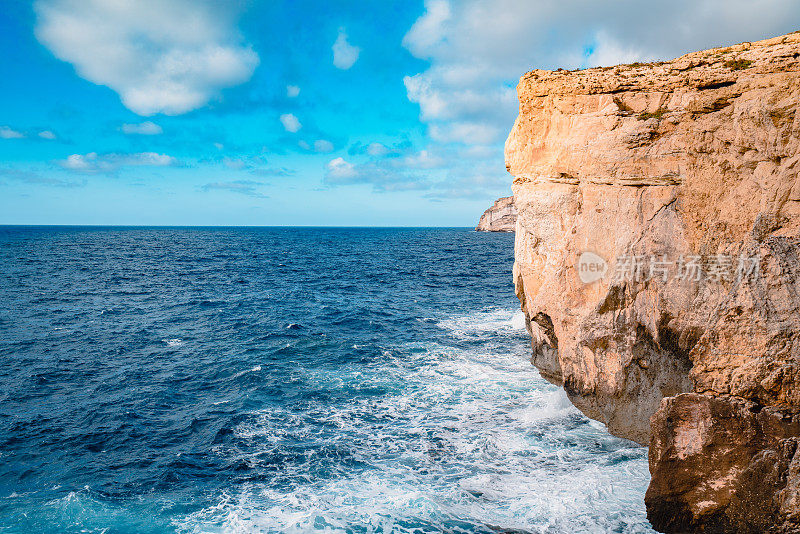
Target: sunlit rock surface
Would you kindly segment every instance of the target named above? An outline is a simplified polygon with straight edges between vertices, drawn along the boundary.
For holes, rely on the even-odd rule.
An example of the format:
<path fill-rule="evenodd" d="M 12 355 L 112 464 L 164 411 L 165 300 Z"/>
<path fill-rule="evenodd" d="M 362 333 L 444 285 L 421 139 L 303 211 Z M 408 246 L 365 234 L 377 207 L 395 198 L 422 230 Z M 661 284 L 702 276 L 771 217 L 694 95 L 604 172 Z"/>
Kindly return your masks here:
<path fill-rule="evenodd" d="M 800 531 L 800 455 L 795 456 L 800 408 L 800 179 L 800 115 L 800 33 L 773 39 L 692 53 L 672 61 L 573 71 L 531 71 L 517 85 L 521 110 L 506 144 L 506 165 L 512 176 L 517 218 L 514 274 L 517 293 L 527 318 L 533 341 L 533 362 L 548 380 L 563 385 L 573 403 L 587 415 L 607 424 L 612 433 L 650 445 L 650 466 L 653 477 L 646 499 L 650 519 L 657 529 L 673 532 Z"/>
<path fill-rule="evenodd" d="M 517 213 L 514 203 L 514 196 L 504 197 L 499 199 L 489 208 L 484 212 L 480 219 L 476 228 L 477 231 L 486 231 L 513 232 L 515 229 Z"/>

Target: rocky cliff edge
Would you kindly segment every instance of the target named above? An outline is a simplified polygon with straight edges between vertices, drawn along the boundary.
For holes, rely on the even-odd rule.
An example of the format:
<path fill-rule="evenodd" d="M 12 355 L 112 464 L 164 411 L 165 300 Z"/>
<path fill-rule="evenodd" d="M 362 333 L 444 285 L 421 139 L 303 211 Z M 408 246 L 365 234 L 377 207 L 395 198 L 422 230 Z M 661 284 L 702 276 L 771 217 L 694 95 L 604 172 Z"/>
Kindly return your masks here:
<path fill-rule="evenodd" d="M 477 231 L 514 232 L 516 223 L 517 212 L 514 203 L 514 196 L 500 198 L 490 207 L 482 215 L 475 230 Z"/>
<path fill-rule="evenodd" d="M 564 387 L 573 403 L 587 415 L 605 423 L 612 433 L 650 445 L 651 483 L 645 499 L 649 518 L 656 529 L 671 532 L 800 532 L 800 328 L 800 113 L 800 32 L 772 39 L 692 53 L 671 61 L 575 71 L 531 71 L 518 84 L 519 115 L 506 144 L 506 165 L 514 177 L 513 190 L 518 215 L 514 273 L 516 289 L 532 335 L 533 361 L 545 378 Z"/>

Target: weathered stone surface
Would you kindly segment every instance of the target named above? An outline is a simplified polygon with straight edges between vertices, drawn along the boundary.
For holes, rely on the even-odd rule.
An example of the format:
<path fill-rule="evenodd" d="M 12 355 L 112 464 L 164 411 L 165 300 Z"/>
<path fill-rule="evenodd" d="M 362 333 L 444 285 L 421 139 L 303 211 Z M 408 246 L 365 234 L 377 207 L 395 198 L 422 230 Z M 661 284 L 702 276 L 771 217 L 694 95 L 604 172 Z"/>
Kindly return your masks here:
<path fill-rule="evenodd" d="M 752 467 L 753 457 L 776 453 L 776 477 L 784 479 L 782 496 L 772 520 L 775 529 L 791 530 L 800 500 L 784 488 L 800 488 L 800 464 L 782 448 L 799 434 L 793 423 L 763 439 L 752 439 L 738 449 L 740 427 L 723 424 L 722 407 L 706 399 L 729 399 L 730 409 L 741 411 L 739 401 L 791 420 L 800 412 L 800 231 L 800 34 L 796 33 L 770 40 L 693 53 L 669 62 L 575 71 L 533 71 L 522 77 L 518 89 L 521 110 L 506 144 L 506 165 L 514 177 L 513 191 L 518 214 L 514 274 L 517 291 L 533 337 L 533 362 L 547 379 L 564 386 L 571 400 L 586 414 L 607 424 L 612 433 L 652 445 L 651 464 L 653 480 L 647 503 L 656 526 L 668 531 L 746 531 L 753 499 L 742 494 L 743 476 L 768 477 L 765 471 Z M 664 410 L 700 410 L 711 405 L 709 436 L 731 436 L 731 452 L 715 456 L 735 455 L 743 471 L 734 477 L 715 478 L 715 468 L 680 467 L 692 457 L 656 451 L 677 439 L 678 427 L 663 423 Z M 660 261 L 680 262 L 701 255 L 704 279 L 651 276 L 615 276 L 615 269 L 632 256 L 654 265 Z M 581 277 L 580 257 L 588 251 L 608 261 L 606 276 L 587 284 Z M 688 512 L 673 522 L 661 520 L 658 501 Z M 746 271 L 737 273 L 738 260 L 760 257 L 758 275 Z M 725 258 L 733 261 L 728 276 L 709 277 Z M 719 486 L 714 493 L 686 489 L 704 484 Z M 766 491 L 774 501 L 776 489 Z"/>
<path fill-rule="evenodd" d="M 665 399 L 653 418 L 653 437 L 649 454 L 653 467 L 653 480 L 645 497 L 649 519 L 655 528 L 669 532 L 681 532 L 703 530 L 710 532 L 737 532 L 800 531 L 797 484 L 797 476 L 789 477 L 790 466 L 797 471 L 800 457 L 797 453 L 800 419 L 735 397 L 718 397 L 689 393 Z"/>
<path fill-rule="evenodd" d="M 484 212 L 479 221 L 475 231 L 479 231 L 513 232 L 515 229 L 517 214 L 513 196 L 499 198 L 490 208 Z"/>

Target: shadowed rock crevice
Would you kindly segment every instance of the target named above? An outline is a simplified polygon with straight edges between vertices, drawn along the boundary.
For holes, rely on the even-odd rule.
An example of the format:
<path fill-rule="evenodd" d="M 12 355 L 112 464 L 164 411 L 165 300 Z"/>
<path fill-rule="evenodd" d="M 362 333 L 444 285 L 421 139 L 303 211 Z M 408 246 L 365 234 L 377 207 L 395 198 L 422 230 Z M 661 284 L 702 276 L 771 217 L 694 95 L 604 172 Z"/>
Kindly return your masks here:
<path fill-rule="evenodd" d="M 532 364 L 538 368 L 543 378 L 556 385 L 563 385 L 563 379 L 558 359 L 558 340 L 556 336 L 553 323 L 550 317 L 545 314 L 540 312 L 535 315 L 532 319 L 529 328 L 532 334 Z"/>

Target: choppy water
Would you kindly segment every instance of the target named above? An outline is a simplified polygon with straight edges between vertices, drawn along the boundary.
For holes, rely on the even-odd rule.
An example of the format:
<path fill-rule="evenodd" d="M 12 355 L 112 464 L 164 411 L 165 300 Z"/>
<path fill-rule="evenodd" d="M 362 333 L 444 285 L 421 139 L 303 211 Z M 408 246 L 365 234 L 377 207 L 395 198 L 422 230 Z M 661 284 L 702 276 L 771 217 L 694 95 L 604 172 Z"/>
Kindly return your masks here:
<path fill-rule="evenodd" d="M 0 532 L 178 533 L 221 532 L 649 532 L 642 499 L 648 480 L 646 449 L 613 437 L 573 409 L 560 390 L 544 382 L 528 362 L 529 344 L 510 280 L 514 236 L 455 229 L 261 229 L 3 228 L 0 235 Z"/>

